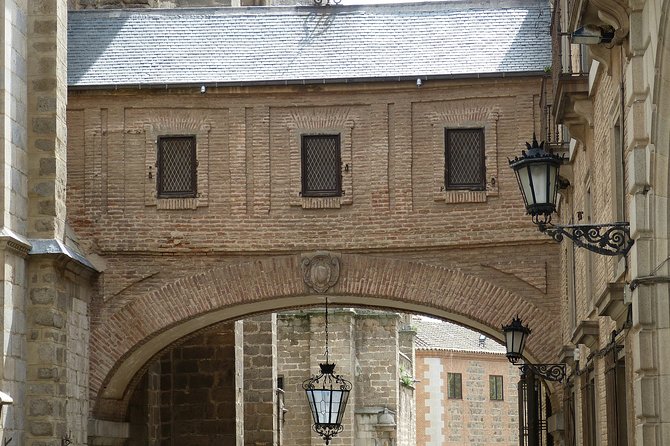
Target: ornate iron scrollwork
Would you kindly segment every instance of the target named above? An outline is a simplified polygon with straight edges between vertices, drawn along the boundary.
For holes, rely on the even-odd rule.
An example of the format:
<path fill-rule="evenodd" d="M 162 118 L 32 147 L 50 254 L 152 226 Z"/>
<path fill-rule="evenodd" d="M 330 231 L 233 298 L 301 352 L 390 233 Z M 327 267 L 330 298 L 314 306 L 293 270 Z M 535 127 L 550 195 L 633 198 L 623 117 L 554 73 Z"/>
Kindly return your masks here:
<path fill-rule="evenodd" d="M 519 366 L 522 374 L 526 374 L 530 370 L 534 374 L 543 378 L 549 381 L 563 382 L 566 375 L 566 364 L 536 364 L 526 363 Z"/>
<path fill-rule="evenodd" d="M 553 238 L 556 242 L 561 242 L 565 236 L 570 239 L 578 246 L 582 247 L 598 254 L 614 256 L 617 255 L 626 255 L 634 243 L 630 237 L 629 222 L 616 222 L 608 224 L 596 224 L 564 225 L 538 224 L 540 230 Z"/>

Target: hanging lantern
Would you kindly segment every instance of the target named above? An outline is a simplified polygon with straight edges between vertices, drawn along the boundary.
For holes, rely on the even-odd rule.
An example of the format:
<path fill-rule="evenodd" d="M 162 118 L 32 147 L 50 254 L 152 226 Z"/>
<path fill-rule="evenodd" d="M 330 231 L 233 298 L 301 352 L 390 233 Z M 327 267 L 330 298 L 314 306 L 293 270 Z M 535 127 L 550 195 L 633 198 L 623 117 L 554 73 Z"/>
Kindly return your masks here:
<path fill-rule="evenodd" d="M 522 358 L 527 336 L 531 333 L 531 331 L 528 326 L 524 326 L 518 315 L 517 318 L 513 318 L 511 324 L 503 326 L 502 330 L 505 336 L 506 346 L 507 351 L 506 355 L 509 361 L 514 364 Z"/>
<path fill-rule="evenodd" d="M 304 381 L 303 385 L 314 421 L 313 428 L 324 440 L 326 445 L 330 445 L 331 438 L 343 431 L 342 421 L 352 384 L 341 376 L 334 373 L 335 364 L 329 362 L 328 335 L 328 301 L 326 297 L 325 322 L 325 350 L 326 362 L 320 364 L 320 373 Z"/>
<path fill-rule="evenodd" d="M 343 431 L 342 421 L 352 384 L 341 376 L 334 374 L 335 363 L 322 363 L 320 367 L 320 373 L 307 380 L 302 384 L 307 396 L 314 423 L 313 428 L 325 441 L 325 445 L 329 444 L 332 437 Z"/>
<path fill-rule="evenodd" d="M 556 209 L 556 202 L 559 185 L 559 170 L 564 157 L 547 152 L 544 148 L 544 141 L 539 145 L 536 138 L 533 134 L 533 145 L 526 143 L 527 151 L 523 151 L 521 156 L 509 161 L 510 167 L 514 170 L 524 201 L 527 213 L 531 215 L 533 222 L 539 225 L 548 224 L 551 220 L 551 215 Z"/>

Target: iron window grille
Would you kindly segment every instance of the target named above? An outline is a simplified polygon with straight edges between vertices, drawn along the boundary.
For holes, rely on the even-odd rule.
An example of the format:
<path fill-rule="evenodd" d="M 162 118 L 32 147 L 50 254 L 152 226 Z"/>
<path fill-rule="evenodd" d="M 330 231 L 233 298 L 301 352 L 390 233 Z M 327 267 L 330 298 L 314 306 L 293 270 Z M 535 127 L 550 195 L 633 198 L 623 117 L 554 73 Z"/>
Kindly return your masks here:
<path fill-rule="evenodd" d="M 484 129 L 480 128 L 473 129 L 445 129 L 445 190 L 485 190 L 486 186 L 485 173 L 485 158 Z"/>
<path fill-rule="evenodd" d="M 305 197 L 337 197 L 342 195 L 341 160 L 341 141 L 340 134 L 334 135 L 302 135 L 301 140 L 302 184 L 302 190 L 301 195 Z"/>
<path fill-rule="evenodd" d="M 489 375 L 490 393 L 490 400 L 494 400 L 501 401 L 504 399 L 503 394 L 503 376 L 495 375 Z"/>
<path fill-rule="evenodd" d="M 448 379 L 447 388 L 448 386 L 448 399 L 462 399 L 462 375 L 459 373 L 448 373 L 447 377 Z"/>
<path fill-rule="evenodd" d="M 162 136 L 158 138 L 157 171 L 157 190 L 159 198 L 184 198 L 195 197 L 197 193 L 197 175 L 196 142 L 195 136 Z"/>

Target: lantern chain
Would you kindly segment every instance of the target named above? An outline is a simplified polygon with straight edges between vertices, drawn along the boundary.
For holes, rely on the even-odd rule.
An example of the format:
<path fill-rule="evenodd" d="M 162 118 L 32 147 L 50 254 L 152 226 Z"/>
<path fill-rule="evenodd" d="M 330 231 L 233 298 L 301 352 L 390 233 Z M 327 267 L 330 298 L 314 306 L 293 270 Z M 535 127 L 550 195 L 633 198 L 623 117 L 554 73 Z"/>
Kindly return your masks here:
<path fill-rule="evenodd" d="M 328 299 L 326 296 L 325 301 L 325 339 L 326 363 L 329 363 L 329 339 L 328 312 Z"/>

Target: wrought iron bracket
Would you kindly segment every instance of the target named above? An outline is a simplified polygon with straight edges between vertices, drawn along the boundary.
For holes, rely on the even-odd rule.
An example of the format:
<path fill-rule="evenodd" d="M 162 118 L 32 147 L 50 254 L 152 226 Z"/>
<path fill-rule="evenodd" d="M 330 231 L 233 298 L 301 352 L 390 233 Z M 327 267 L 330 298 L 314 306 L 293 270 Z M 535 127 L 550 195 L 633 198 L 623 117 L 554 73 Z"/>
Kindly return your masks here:
<path fill-rule="evenodd" d="M 538 223 L 539 231 L 546 233 L 556 241 L 560 242 L 566 237 L 570 239 L 578 246 L 599 254 L 612 256 L 621 255 L 626 255 L 634 243 L 630 236 L 629 222 L 617 222 L 605 224 L 554 225 L 549 223 Z"/>
<path fill-rule="evenodd" d="M 526 375 L 529 371 L 549 381 L 563 382 L 566 376 L 566 365 L 562 363 L 558 364 L 537 364 L 525 363 L 518 366 L 522 374 Z"/>

